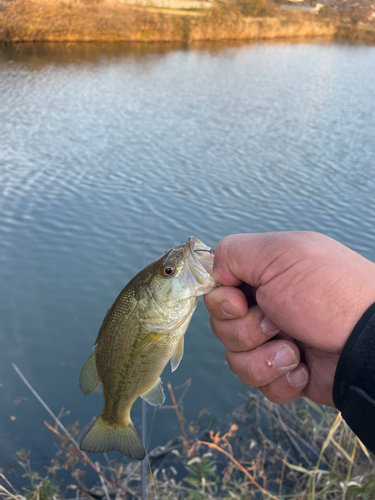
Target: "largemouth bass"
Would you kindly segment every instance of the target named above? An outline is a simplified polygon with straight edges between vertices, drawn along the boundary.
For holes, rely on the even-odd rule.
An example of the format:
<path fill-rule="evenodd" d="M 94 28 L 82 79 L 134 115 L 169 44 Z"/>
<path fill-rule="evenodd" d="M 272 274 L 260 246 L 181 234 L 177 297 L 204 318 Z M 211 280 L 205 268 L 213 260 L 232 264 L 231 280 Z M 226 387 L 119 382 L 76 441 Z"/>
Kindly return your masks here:
<path fill-rule="evenodd" d="M 170 359 L 172 372 L 179 366 L 184 351 L 184 336 L 196 307 L 199 296 L 207 293 L 217 286 L 211 275 L 213 262 L 213 251 L 194 236 L 187 243 L 170 249 L 161 257 L 140 271 L 124 288 L 105 317 L 94 346 L 94 351 L 83 367 L 80 377 L 80 388 L 85 395 L 91 394 L 102 382 L 104 397 L 104 408 L 83 439 L 80 446 L 82 450 L 93 453 L 117 450 L 134 459 L 142 460 L 145 456 L 144 446 L 131 420 L 130 411 L 133 404 L 139 396 L 152 405 L 162 405 L 165 397 L 160 376 Z"/>

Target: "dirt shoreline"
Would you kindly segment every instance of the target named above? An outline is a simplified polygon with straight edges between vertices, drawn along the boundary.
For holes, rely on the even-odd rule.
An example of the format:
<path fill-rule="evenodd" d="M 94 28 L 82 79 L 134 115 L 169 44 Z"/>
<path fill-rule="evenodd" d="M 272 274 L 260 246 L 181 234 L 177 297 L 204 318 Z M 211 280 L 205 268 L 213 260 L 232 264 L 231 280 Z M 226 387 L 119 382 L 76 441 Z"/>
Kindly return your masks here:
<path fill-rule="evenodd" d="M 117 41 L 138 42 L 180 42 L 246 40 L 292 38 L 314 38 L 321 37 L 333 39 L 361 40 L 375 43 L 375 31 L 373 27 L 364 23 L 344 24 L 338 20 L 314 14 L 296 13 L 285 14 L 264 12 L 260 17 L 245 17 L 236 5 L 226 6 L 215 6 L 211 9 L 187 11 L 175 9 L 161 9 L 131 6 L 126 4 L 101 0 L 6 0 L 0 1 L 0 43 L 35 42 L 113 42 Z"/>

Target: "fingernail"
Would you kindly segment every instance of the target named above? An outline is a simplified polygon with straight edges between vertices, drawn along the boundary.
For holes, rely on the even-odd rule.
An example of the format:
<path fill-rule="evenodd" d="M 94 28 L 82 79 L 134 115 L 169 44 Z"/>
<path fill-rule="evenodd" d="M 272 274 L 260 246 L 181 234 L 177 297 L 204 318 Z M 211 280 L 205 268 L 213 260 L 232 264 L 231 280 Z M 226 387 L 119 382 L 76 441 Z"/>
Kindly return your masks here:
<path fill-rule="evenodd" d="M 294 366 L 297 366 L 297 360 L 293 350 L 287 345 L 283 345 L 275 354 L 273 359 L 274 365 L 275 365 L 279 368 L 285 369 L 286 368 L 290 368 Z"/>
<path fill-rule="evenodd" d="M 297 386 L 302 385 L 306 383 L 308 377 L 308 373 L 306 369 L 305 368 L 301 366 L 292 371 L 287 374 L 287 378 L 290 384 L 294 386 Z"/>
<path fill-rule="evenodd" d="M 280 330 L 268 317 L 267 317 L 265 315 L 260 325 L 261 330 L 265 333 L 268 334 L 275 334 L 281 331 Z"/>
<path fill-rule="evenodd" d="M 238 317 L 238 310 L 228 301 L 226 301 L 222 303 L 220 307 L 222 312 L 227 316 L 230 317 Z"/>

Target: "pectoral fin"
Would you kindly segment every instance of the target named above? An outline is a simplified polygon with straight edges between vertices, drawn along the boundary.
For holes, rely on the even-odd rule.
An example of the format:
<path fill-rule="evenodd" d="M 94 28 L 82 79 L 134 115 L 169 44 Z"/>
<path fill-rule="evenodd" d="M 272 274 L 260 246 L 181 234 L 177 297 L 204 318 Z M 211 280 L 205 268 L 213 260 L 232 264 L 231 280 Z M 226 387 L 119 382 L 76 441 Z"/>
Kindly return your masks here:
<path fill-rule="evenodd" d="M 81 372 L 79 382 L 80 388 L 84 395 L 88 395 L 91 393 L 100 385 L 101 381 L 98 374 L 95 363 L 95 353 L 94 351 L 84 365 Z"/>
<path fill-rule="evenodd" d="M 184 336 L 182 336 L 181 340 L 180 340 L 172 357 L 170 361 L 171 363 L 171 372 L 175 371 L 178 367 L 183 356 L 184 350 Z"/>
<path fill-rule="evenodd" d="M 148 391 L 142 395 L 141 396 L 143 399 L 151 405 L 155 406 L 159 406 L 163 404 L 165 400 L 165 396 L 162 384 L 161 378 L 159 377 L 155 385 Z"/>
<path fill-rule="evenodd" d="M 154 345 L 162 338 L 164 337 L 164 335 L 153 332 L 152 332 L 143 339 L 138 345 L 135 350 L 133 355 L 133 359 L 137 359 L 140 355 L 147 353 L 152 347 Z"/>

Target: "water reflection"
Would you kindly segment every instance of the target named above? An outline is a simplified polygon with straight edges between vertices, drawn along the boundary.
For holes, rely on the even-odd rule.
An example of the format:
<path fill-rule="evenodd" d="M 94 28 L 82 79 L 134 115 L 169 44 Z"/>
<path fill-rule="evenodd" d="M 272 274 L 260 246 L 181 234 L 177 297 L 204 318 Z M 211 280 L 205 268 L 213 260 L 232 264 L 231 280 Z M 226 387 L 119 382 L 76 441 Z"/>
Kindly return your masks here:
<path fill-rule="evenodd" d="M 215 55 L 232 58 L 233 54 L 227 50 L 244 47 L 248 50 L 259 45 L 259 41 L 233 41 L 223 42 L 201 41 L 192 43 L 180 42 L 157 42 L 153 43 L 127 42 L 110 43 L 100 42 L 76 43 L 77 42 L 55 43 L 51 42 L 10 44 L 1 47 L 0 54 L 0 63 L 19 63 L 27 65 L 29 70 L 37 70 L 51 64 L 58 65 L 87 63 L 101 65 L 104 57 L 107 60 L 126 57 L 133 57 L 137 60 L 155 55 L 161 57 L 176 51 L 199 51 L 208 52 L 211 56 Z M 312 42 L 299 37 L 288 40 L 288 45 L 308 45 Z M 285 45 L 285 41 L 280 39 L 266 41 L 267 47 Z M 327 41 L 323 38 L 314 43 L 326 45 L 333 42 Z M 350 47 L 354 45 L 343 41 L 334 44 Z M 357 45 L 367 45 L 362 42 Z"/>
<path fill-rule="evenodd" d="M 238 42 L 229 43 L 197 42 L 193 44 L 188 44 L 183 42 L 167 43 L 152 43 L 148 44 L 135 42 L 107 43 L 96 42 L 92 43 L 28 43 L 9 45 L 2 47 L 0 53 L 0 62 L 5 62 L 10 63 L 14 62 L 26 64 L 29 70 L 36 70 L 48 65 L 53 61 L 53 65 L 77 64 L 88 63 L 98 65 L 103 64 L 103 57 L 108 61 L 125 57 L 131 57 L 137 60 L 146 57 L 156 56 L 161 57 L 175 51 L 185 51 L 192 50 L 207 51 L 213 54 L 222 54 L 230 46 L 235 47 L 245 44 Z"/>

